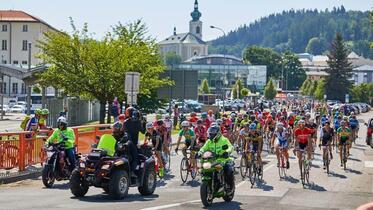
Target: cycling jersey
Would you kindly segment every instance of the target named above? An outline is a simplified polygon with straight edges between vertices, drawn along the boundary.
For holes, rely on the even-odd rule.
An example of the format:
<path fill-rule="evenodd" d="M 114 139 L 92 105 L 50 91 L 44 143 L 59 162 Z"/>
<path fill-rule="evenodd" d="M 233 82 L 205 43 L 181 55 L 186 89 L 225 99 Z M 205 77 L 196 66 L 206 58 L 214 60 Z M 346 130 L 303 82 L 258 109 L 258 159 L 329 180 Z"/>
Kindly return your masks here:
<path fill-rule="evenodd" d="M 332 137 L 334 136 L 334 132 L 332 128 L 328 128 L 330 129 L 328 131 L 325 127 L 321 129 L 320 134 L 320 138 L 322 142 L 322 146 L 327 146 L 325 145 L 329 144 L 327 143 L 332 141 Z"/>
<path fill-rule="evenodd" d="M 191 145 L 192 141 L 192 140 L 195 136 L 195 134 L 193 130 L 192 129 L 188 129 L 186 132 L 183 130 L 182 129 L 179 133 L 179 137 L 180 137 L 184 136 L 185 138 L 185 143 L 187 147 L 192 146 L 195 146 L 196 144 L 196 142 L 194 142 L 194 145 Z"/>
<path fill-rule="evenodd" d="M 359 124 L 358 120 L 353 118 L 350 118 L 349 123 L 350 127 L 353 129 L 357 128 Z"/>
<path fill-rule="evenodd" d="M 340 139 L 338 140 L 343 141 L 344 141 L 348 140 L 351 132 L 349 128 L 345 128 L 342 127 L 338 128 L 337 133 L 338 134 Z"/>
<path fill-rule="evenodd" d="M 308 128 L 305 127 L 304 129 L 299 128 L 295 129 L 294 134 L 296 138 L 299 142 L 300 143 L 304 144 L 308 143 L 308 139 L 309 137 L 312 133 L 312 131 Z"/>
<path fill-rule="evenodd" d="M 205 126 L 197 126 L 194 130 L 194 132 L 196 136 L 198 139 L 198 143 L 205 143 L 205 142 L 207 139 L 207 130 Z"/>
<path fill-rule="evenodd" d="M 146 132 L 145 135 L 146 138 L 151 140 L 153 146 L 157 151 L 161 151 L 162 149 L 162 140 L 161 135 L 158 131 L 154 130 L 151 132 Z M 158 146 L 159 147 L 155 148 L 157 141 L 157 140 L 159 141 Z"/>

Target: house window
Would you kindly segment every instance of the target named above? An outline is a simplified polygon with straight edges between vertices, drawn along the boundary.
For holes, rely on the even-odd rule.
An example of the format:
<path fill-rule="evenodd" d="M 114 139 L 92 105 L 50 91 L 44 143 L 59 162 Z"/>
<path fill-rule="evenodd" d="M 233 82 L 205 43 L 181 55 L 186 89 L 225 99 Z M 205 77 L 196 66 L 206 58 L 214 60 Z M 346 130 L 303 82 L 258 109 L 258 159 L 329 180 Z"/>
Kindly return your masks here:
<path fill-rule="evenodd" d="M 198 25 L 196 28 L 196 34 L 200 34 L 200 27 Z"/>
<path fill-rule="evenodd" d="M 7 40 L 2 40 L 2 50 L 5 51 L 7 50 Z"/>
<path fill-rule="evenodd" d="M 28 25 L 23 25 L 22 31 L 25 32 L 29 31 L 28 30 Z"/>
<path fill-rule="evenodd" d="M 6 60 L 2 60 L 2 64 L 7 64 L 7 61 Z"/>
<path fill-rule="evenodd" d="M 17 60 L 14 60 L 13 63 L 14 65 L 18 65 L 19 64 Z"/>
<path fill-rule="evenodd" d="M 24 65 L 27 65 L 28 62 L 26 61 L 22 61 L 23 66 Z"/>
<path fill-rule="evenodd" d="M 2 30 L 3 32 L 7 32 L 7 25 L 2 25 Z"/>
<path fill-rule="evenodd" d="M 23 40 L 22 45 L 22 49 L 23 51 L 27 51 L 28 49 L 28 41 L 27 40 Z"/>
<path fill-rule="evenodd" d="M 12 93 L 14 94 L 18 94 L 18 83 L 13 83 L 12 86 Z"/>
<path fill-rule="evenodd" d="M 22 83 L 21 90 L 21 94 L 26 94 L 26 87 L 24 83 Z"/>

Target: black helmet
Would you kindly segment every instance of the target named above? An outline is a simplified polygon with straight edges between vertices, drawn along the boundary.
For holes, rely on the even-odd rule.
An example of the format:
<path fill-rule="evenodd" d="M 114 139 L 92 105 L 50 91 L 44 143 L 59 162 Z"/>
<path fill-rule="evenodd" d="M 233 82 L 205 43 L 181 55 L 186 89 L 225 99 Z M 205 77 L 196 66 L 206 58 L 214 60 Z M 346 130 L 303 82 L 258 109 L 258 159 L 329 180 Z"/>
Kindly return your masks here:
<path fill-rule="evenodd" d="M 199 120 L 197 120 L 196 124 L 197 122 L 197 125 L 203 124 L 203 122 L 200 118 Z"/>
<path fill-rule="evenodd" d="M 218 141 L 216 140 L 219 139 L 221 132 L 220 127 L 217 125 L 213 125 L 208 129 L 208 133 L 210 140 L 214 141 Z"/>
<path fill-rule="evenodd" d="M 156 122 L 157 126 L 161 126 L 165 123 L 164 122 L 163 120 L 159 120 Z"/>
<path fill-rule="evenodd" d="M 250 115 L 250 119 L 251 121 L 255 121 L 256 118 L 255 115 Z"/>

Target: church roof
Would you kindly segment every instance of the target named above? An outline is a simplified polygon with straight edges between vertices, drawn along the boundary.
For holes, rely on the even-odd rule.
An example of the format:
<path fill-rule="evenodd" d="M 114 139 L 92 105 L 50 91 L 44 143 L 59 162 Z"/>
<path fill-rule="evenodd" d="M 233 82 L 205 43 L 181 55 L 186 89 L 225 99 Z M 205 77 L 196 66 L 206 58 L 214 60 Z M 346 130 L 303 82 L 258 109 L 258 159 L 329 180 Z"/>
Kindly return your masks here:
<path fill-rule="evenodd" d="M 206 44 L 206 42 L 205 42 L 199 38 L 195 35 L 191 33 L 183 33 L 179 34 L 175 34 L 167 38 L 159 43 L 160 45 L 169 44 Z"/>

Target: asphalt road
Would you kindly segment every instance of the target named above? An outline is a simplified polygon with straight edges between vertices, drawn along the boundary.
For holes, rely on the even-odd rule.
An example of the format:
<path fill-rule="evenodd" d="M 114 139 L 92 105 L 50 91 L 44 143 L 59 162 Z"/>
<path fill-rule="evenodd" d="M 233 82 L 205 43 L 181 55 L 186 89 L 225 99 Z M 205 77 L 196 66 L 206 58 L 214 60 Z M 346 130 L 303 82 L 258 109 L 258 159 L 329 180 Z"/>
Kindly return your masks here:
<path fill-rule="evenodd" d="M 265 154 L 264 183 L 257 183 L 253 189 L 248 181 L 236 174 L 236 193 L 232 202 L 226 203 L 221 199 L 215 199 L 212 209 L 344 209 L 355 209 L 360 205 L 373 200 L 373 149 L 365 145 L 365 137 L 366 127 L 361 123 L 359 138 L 351 151 L 347 164 L 346 172 L 339 165 L 337 154 L 333 151 L 334 158 L 331 163 L 331 174 L 327 175 L 322 168 L 322 160 L 320 154 L 320 150 L 316 150 L 315 158 L 312 162 L 313 166 L 310 172 L 310 178 L 311 184 L 304 189 L 300 181 L 300 177 L 296 159 L 292 156 L 290 161 L 291 167 L 287 173 L 288 177 L 284 180 L 279 180 L 275 156 Z M 40 178 L 35 180 L 26 180 L 21 182 L 5 185 L 0 185 L 0 209 L 53 209 L 57 208 L 64 209 L 143 209 L 151 210 L 166 209 L 203 209 L 199 196 L 199 176 L 195 181 L 190 180 L 186 184 L 182 184 L 180 177 L 179 170 L 181 155 L 173 156 L 172 163 L 172 171 L 164 180 L 160 181 L 154 195 L 145 197 L 140 196 L 136 188 L 130 189 L 128 198 L 118 201 L 114 201 L 100 189 L 91 187 L 86 197 L 78 199 L 72 196 L 67 182 L 59 182 L 54 189 L 45 189 L 42 184 Z M 367 120 L 368 116 L 372 117 L 372 112 L 359 115 L 362 120 Z"/>

